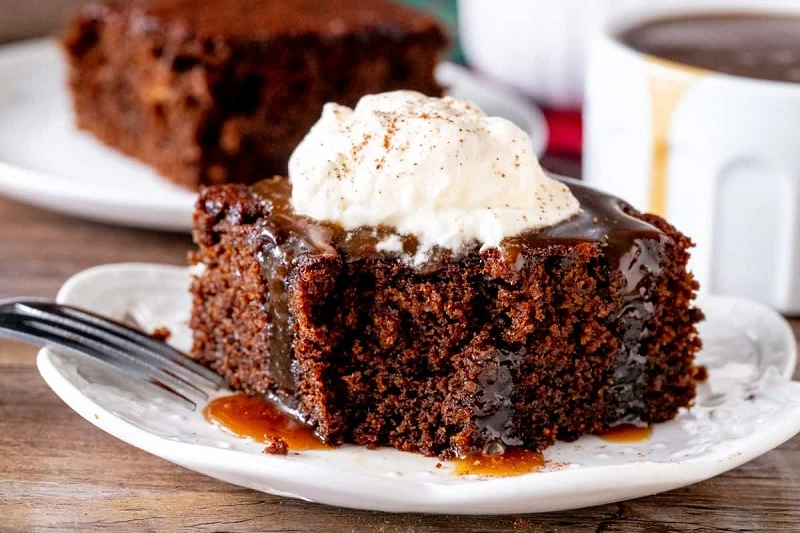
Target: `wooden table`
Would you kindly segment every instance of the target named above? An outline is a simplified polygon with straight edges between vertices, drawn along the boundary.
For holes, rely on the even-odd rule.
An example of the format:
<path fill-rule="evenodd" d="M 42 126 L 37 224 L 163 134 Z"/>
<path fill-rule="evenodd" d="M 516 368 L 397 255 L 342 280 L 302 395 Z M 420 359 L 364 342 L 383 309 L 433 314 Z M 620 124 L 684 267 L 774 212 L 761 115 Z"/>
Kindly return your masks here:
<path fill-rule="evenodd" d="M 617 531 L 800 531 L 800 438 L 795 438 L 778 449 L 731 472 L 695 486 L 629 502 L 569 512 L 514 517 L 455 517 L 388 514 L 345 510 L 271 496 L 219 482 L 168 463 L 113 438 L 84 421 L 61 402 L 40 379 L 34 365 L 35 348 L 0 340 L 0 531 L 120 529 L 152 530 L 321 531 L 568 531 L 572 530 Z M 0 198 L 0 295 L 53 295 L 70 275 L 93 265 L 112 262 L 143 261 L 182 264 L 191 245 L 189 237 L 110 227 L 49 213 Z M 800 337 L 800 320 L 793 321 L 794 331 Z"/>

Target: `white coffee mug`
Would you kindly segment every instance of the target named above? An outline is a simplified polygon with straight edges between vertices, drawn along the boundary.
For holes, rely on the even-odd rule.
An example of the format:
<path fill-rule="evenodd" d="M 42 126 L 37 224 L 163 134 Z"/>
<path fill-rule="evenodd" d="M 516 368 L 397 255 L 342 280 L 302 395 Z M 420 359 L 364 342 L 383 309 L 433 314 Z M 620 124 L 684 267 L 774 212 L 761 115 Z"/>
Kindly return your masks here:
<path fill-rule="evenodd" d="M 526 93 L 544 106 L 567 109 L 579 109 L 583 98 L 585 59 L 589 36 L 600 29 L 609 15 L 628 8 L 645 5 L 654 1 L 667 2 L 674 0 L 459 0 L 458 8 L 460 40 L 466 57 L 471 66 Z"/>
<path fill-rule="evenodd" d="M 589 59 L 584 114 L 585 128 L 584 177 L 588 183 L 626 199 L 639 209 L 660 214 L 697 243 L 690 264 L 704 291 L 748 297 L 765 302 L 788 314 L 800 314 L 800 83 L 766 81 L 698 70 L 649 58 L 621 43 L 617 36 L 626 29 L 659 17 L 699 13 L 741 11 L 800 15 L 800 3 L 795 0 L 721 1 L 700 8 L 693 2 L 630 13 L 610 21 L 592 43 Z"/>

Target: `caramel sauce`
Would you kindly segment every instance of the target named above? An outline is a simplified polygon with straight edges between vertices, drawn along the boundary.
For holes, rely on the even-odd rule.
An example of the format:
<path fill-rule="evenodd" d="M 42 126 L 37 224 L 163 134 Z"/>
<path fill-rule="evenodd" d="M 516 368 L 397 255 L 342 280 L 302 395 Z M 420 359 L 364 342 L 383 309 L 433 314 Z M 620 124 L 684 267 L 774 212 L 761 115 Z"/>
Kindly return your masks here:
<path fill-rule="evenodd" d="M 204 410 L 204 415 L 207 421 L 220 426 L 240 437 L 248 437 L 258 442 L 268 444 L 279 438 L 286 442 L 290 451 L 298 451 L 330 448 L 316 436 L 311 427 L 297 420 L 274 403 L 260 396 L 253 396 L 240 393 L 211 400 Z M 545 464 L 543 454 L 520 448 L 508 448 L 504 453 L 489 455 L 481 454 L 453 461 L 458 476 L 473 475 L 497 477 L 508 477 L 536 471 Z"/>
<path fill-rule="evenodd" d="M 488 455 L 481 454 L 454 460 L 457 475 L 463 476 L 468 475 L 473 475 L 497 477 L 507 477 L 525 474 L 539 470 L 546 463 L 541 453 L 531 451 L 521 448 L 507 448 L 504 453 Z"/>
<path fill-rule="evenodd" d="M 602 434 L 598 435 L 600 438 L 609 442 L 620 443 L 633 443 L 646 441 L 652 434 L 652 427 L 648 426 L 641 427 L 628 424 L 623 424 L 612 428 Z"/>
<path fill-rule="evenodd" d="M 649 212 L 666 217 L 667 205 L 669 162 L 669 131 L 673 116 L 686 90 L 706 71 L 693 67 L 685 66 L 652 56 L 647 58 L 647 81 L 651 98 L 652 127 L 650 185 L 648 208 Z"/>
<path fill-rule="evenodd" d="M 216 424 L 241 437 L 249 437 L 258 442 L 268 444 L 279 438 L 286 442 L 290 451 L 297 451 L 329 448 L 315 434 L 311 427 L 297 420 L 273 403 L 262 397 L 243 394 L 236 394 L 215 399 L 208 404 L 204 410 L 204 416 L 210 422 Z"/>
<path fill-rule="evenodd" d="M 288 306 L 292 280 L 289 274 L 298 262 L 312 260 L 331 273 L 337 284 L 348 283 L 353 274 L 347 264 L 367 260 L 397 260 L 414 279 L 436 275 L 452 266 L 480 259 L 485 272 L 523 271 L 527 260 L 534 260 L 536 250 L 549 247 L 587 244 L 601 248 L 609 268 L 617 270 L 624 276 L 623 305 L 615 312 L 614 319 L 619 323 L 623 338 L 618 356 L 619 368 L 611 394 L 611 413 L 621 422 L 637 422 L 645 405 L 631 405 L 629 398 L 644 397 L 646 364 L 641 355 L 640 343 L 646 335 L 644 326 L 651 318 L 653 309 L 647 288 L 654 276 L 659 274 L 667 238 L 661 230 L 631 215 L 632 209 L 624 201 L 592 189 L 574 180 L 563 179 L 583 208 L 574 217 L 549 227 L 530 231 L 505 239 L 498 250 L 481 251 L 477 242 L 457 252 L 434 248 L 423 263 L 411 265 L 419 244 L 414 236 L 401 234 L 388 227 L 365 227 L 348 230 L 335 224 L 312 219 L 296 213 L 291 208 L 291 183 L 285 178 L 262 180 L 253 186 L 262 216 L 255 222 L 252 242 L 263 279 L 269 287 L 265 309 L 270 318 L 266 331 L 270 344 L 269 372 L 278 389 L 290 397 L 296 388 L 292 367 L 294 363 L 293 328 Z M 491 435 L 497 435 L 506 445 L 521 445 L 508 431 L 508 417 L 512 413 L 509 400 L 482 407 L 477 415 Z M 501 350 L 497 352 L 498 364 L 509 370 L 496 385 L 496 397 L 510 399 L 513 382 L 510 378 L 523 358 L 523 351 Z M 325 298 L 331 308 L 354 305 L 337 289 L 330 289 Z M 378 243 L 388 236 L 397 236 L 402 242 L 402 252 L 385 252 L 378 250 Z M 332 349 L 348 354 L 353 335 L 343 335 Z M 510 276 L 484 277 L 487 286 L 508 283 Z M 394 357 L 395 347 L 387 348 L 385 357 Z M 335 318 L 321 315 L 320 320 L 327 321 Z M 326 327 L 337 327 L 324 321 Z M 571 261 L 568 254 L 562 260 Z"/>
<path fill-rule="evenodd" d="M 210 422 L 226 429 L 237 436 L 251 438 L 258 442 L 268 444 L 280 438 L 287 444 L 290 451 L 325 449 L 330 448 L 318 438 L 311 427 L 297 420 L 274 403 L 262 397 L 243 394 L 235 394 L 214 399 L 204 408 L 204 416 Z M 509 477 L 537 471 L 545 465 L 544 456 L 540 453 L 517 447 L 508 447 L 503 454 L 480 454 L 454 460 L 455 473 L 460 476 L 473 475 L 491 477 Z M 618 443 L 632 443 L 646 441 L 652 434 L 652 427 L 641 427 L 625 424 L 613 428 L 598 436 L 606 441 Z"/>

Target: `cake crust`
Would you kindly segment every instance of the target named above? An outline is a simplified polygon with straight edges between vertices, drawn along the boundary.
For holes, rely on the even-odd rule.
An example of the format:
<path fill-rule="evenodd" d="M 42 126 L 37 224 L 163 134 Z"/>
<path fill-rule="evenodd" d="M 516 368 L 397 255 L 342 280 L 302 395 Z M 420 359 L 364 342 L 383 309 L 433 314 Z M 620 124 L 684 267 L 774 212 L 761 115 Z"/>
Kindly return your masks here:
<path fill-rule="evenodd" d="M 205 272 L 193 281 L 194 357 L 226 376 L 234 387 L 252 393 L 270 392 L 298 410 L 326 442 L 389 446 L 444 458 L 480 452 L 489 442 L 540 450 L 559 438 L 570 440 L 623 423 L 654 423 L 674 418 L 679 408 L 691 405 L 695 388 L 693 358 L 700 345 L 695 326 L 703 314 L 692 305 L 696 283 L 686 269 L 690 241 L 658 216 L 640 214 L 622 202 L 570 182 L 570 186 L 584 207 L 585 222 L 598 231 L 582 230 L 574 219 L 537 234 L 508 242 L 501 248 L 441 258 L 417 268 L 392 254 L 368 253 L 368 234 L 340 233 L 286 212 L 289 184 L 279 179 L 256 187 L 228 186 L 204 189 L 196 210 L 194 236 L 199 248 L 191 260 L 205 265 Z"/>

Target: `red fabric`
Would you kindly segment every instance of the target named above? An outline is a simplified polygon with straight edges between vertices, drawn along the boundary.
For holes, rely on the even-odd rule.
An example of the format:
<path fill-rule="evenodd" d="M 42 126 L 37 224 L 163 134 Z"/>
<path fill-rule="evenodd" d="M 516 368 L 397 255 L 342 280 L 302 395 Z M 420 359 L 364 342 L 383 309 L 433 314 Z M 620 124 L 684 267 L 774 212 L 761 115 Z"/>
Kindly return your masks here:
<path fill-rule="evenodd" d="M 576 158 L 580 157 L 582 150 L 582 121 L 580 111 L 566 111 L 552 110 L 544 109 L 544 114 L 548 124 L 549 130 L 549 139 L 547 149 L 548 154 L 563 156 L 571 156 Z"/>

